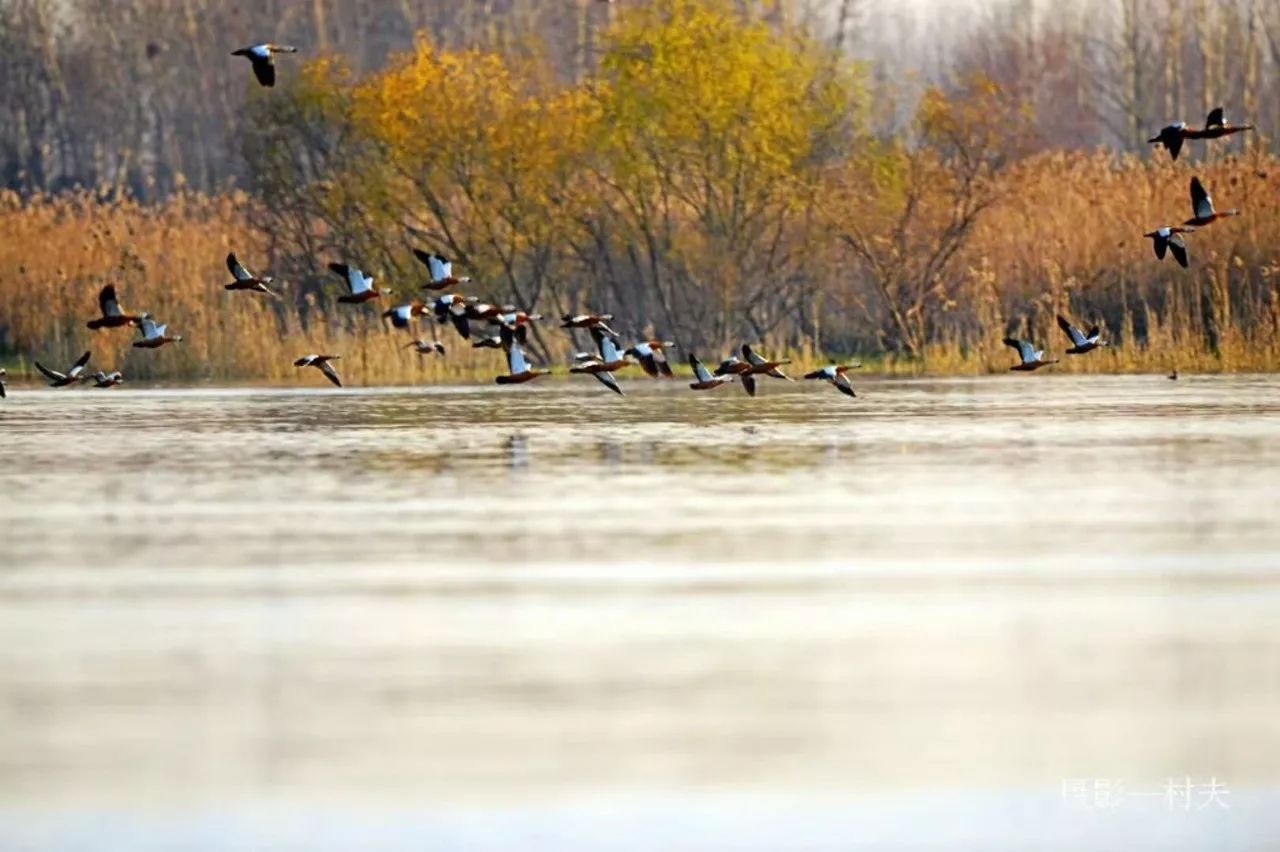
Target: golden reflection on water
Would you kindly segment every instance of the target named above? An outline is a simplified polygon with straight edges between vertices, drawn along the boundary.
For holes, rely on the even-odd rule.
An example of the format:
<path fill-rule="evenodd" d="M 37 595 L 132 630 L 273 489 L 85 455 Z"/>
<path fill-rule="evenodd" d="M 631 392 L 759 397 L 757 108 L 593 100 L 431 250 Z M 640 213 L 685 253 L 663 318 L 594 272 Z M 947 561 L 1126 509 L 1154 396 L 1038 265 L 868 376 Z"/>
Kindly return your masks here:
<path fill-rule="evenodd" d="M 160 849 L 210 834 L 171 815 L 281 800 L 328 811 L 454 803 L 491 814 L 529 807 L 554 823 L 561 808 L 597 796 L 674 821 L 703 818 L 698 795 L 782 797 L 837 830 L 848 812 L 929 845 L 928 820 L 908 815 L 920 795 L 940 796 L 939 812 L 989 815 L 983 824 L 1010 849 L 1036 840 L 1035 821 L 1080 823 L 1054 799 L 1064 778 L 1120 778 L 1157 787 L 1170 774 L 1224 777 L 1240 795 L 1234 823 L 1196 823 L 1203 836 L 1273 826 L 1280 767 L 1280 532 L 1273 512 L 1280 475 L 1280 382 L 1269 378 L 1018 377 L 969 381 L 861 382 L 856 402 L 822 388 L 768 384 L 754 401 L 730 387 L 709 395 L 634 381 L 623 400 L 586 385 L 370 392 L 16 392 L 0 407 L 0 524 L 0 841 L 26 838 L 29 848 L 113 848 L 106 840 L 70 840 L 77 814 L 147 807 L 179 823 L 172 836 L 148 823 Z M 1110 825 L 1130 841 L 1167 843 L 1168 826 L 1135 812 Z M 728 821 L 713 848 L 747 848 L 764 829 Z M 1109 835 L 1054 833 L 1082 849 Z M 524 840 L 498 837 L 488 848 L 531 848 Z M 872 816 L 868 796 L 899 797 Z M 262 845 L 266 830 L 242 837 L 243 849 Z M 656 833 L 649 848 L 679 846 Z M 43 824 L 31 809 L 63 816 Z"/>

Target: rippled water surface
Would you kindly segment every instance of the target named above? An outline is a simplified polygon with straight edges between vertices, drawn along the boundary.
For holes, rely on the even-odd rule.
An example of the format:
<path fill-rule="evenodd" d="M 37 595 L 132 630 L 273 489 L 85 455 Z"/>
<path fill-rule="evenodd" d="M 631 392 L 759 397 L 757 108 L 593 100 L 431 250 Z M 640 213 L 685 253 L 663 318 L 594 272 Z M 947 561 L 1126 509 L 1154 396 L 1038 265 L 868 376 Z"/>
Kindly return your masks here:
<path fill-rule="evenodd" d="M 980 380 L 861 382 L 857 401 L 829 388 L 767 382 L 759 398 L 634 381 L 624 399 L 587 384 L 384 391 L 16 390 L 0 406 L 0 849 L 557 849 L 1257 849 L 1280 834 L 1280 379 L 1015 376 Z"/>

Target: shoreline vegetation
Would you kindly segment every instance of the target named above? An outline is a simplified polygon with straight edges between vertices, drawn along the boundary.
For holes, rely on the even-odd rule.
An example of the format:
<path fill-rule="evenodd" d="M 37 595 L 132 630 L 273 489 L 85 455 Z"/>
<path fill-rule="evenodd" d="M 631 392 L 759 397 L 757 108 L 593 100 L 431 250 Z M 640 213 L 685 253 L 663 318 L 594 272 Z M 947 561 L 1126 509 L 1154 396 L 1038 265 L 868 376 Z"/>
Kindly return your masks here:
<path fill-rule="evenodd" d="M 711 365 L 745 341 L 794 360 L 793 373 L 832 362 L 860 361 L 863 376 L 966 376 L 1006 372 L 1016 359 L 1000 339 L 1021 336 L 1055 358 L 1069 345 L 1054 321 L 1060 313 L 1082 327 L 1098 322 L 1110 346 L 1049 368 L 1069 373 L 1280 372 L 1280 164 L 1264 131 L 1209 147 L 1193 142 L 1180 158 L 1053 150 L 1038 139 L 1034 117 L 1008 89 L 979 74 L 924 93 L 908 132 L 888 139 L 867 129 L 878 96 L 867 67 L 843 59 L 802 32 L 777 30 L 736 14 L 727 2 L 662 1 L 618 15 L 602 35 L 599 64 L 578 82 L 560 80 L 536 55 L 436 48 L 425 39 L 381 70 L 358 76 L 332 55 L 298 63 L 275 91 L 251 94 L 242 145 L 252 192 L 201 193 L 179 189 L 163 200 L 143 204 L 117 185 L 50 195 L 0 192 L 0 361 L 19 385 L 34 359 L 58 365 L 92 349 L 94 369 L 123 370 L 127 381 L 290 384 L 299 381 L 293 359 L 309 352 L 335 353 L 350 385 L 490 382 L 503 368 L 502 353 L 476 349 L 428 316 L 413 335 L 388 327 L 379 313 L 411 299 L 430 301 L 412 247 L 441 252 L 474 281 L 457 291 L 544 314 L 530 338 L 530 355 L 561 372 L 590 339 L 558 329 L 560 314 L 587 310 L 612 312 L 625 343 L 649 334 L 677 342 L 673 365 L 692 352 Z M 1221 208 L 1240 207 L 1242 216 L 1189 234 L 1190 269 L 1157 260 L 1142 233 L 1189 216 L 1188 182 L 1199 175 Z M 88 331 L 99 288 L 114 283 L 126 308 L 148 311 L 185 339 L 156 353 L 131 349 L 132 330 Z M 397 293 L 372 305 L 341 306 L 329 261 L 355 262 Z M 223 291 L 229 250 L 257 272 L 275 276 L 282 299 Z M 448 355 L 422 357 L 405 345 L 415 336 L 444 342 Z"/>

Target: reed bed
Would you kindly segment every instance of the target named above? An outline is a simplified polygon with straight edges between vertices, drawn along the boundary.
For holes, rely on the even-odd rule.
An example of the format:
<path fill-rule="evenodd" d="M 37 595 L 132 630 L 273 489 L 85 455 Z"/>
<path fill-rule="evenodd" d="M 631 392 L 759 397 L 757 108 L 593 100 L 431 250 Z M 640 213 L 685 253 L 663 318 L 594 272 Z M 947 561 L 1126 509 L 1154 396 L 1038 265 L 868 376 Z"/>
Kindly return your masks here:
<path fill-rule="evenodd" d="M 32 377 L 34 359 L 60 370 L 86 349 L 93 351 L 91 369 L 122 370 L 133 381 L 201 383 L 292 383 L 300 380 L 292 360 L 311 351 L 342 354 L 341 372 L 351 384 L 405 384 L 476 380 L 496 374 L 504 364 L 500 352 L 474 351 L 448 329 L 439 329 L 449 357 L 421 356 L 405 346 L 413 336 L 383 324 L 378 307 L 338 305 L 325 297 L 323 289 L 289 281 L 278 282 L 282 299 L 222 289 L 230 279 L 223 260 L 232 249 L 249 268 L 268 274 L 267 236 L 254 227 L 255 203 L 242 193 L 211 197 L 182 193 L 158 207 L 85 193 L 20 201 L 15 195 L 0 196 L 0 350 L 15 380 Z M 128 329 L 90 331 L 84 323 L 98 314 L 97 293 L 107 282 L 116 284 L 123 305 L 131 311 L 148 311 L 184 341 L 153 351 L 132 348 L 135 333 Z M 430 340 L 433 323 L 423 323 L 422 335 Z"/>
<path fill-rule="evenodd" d="M 1110 156 L 1051 154 L 1030 158 L 1004 175 L 998 204 L 981 220 L 959 259 L 950 305 L 937 309 L 931 338 L 921 357 L 905 358 L 878 351 L 820 352 L 787 329 L 761 342 L 766 351 L 789 352 L 796 372 L 833 360 L 862 359 L 867 372 L 894 375 L 976 375 L 1006 371 L 1015 355 L 999 341 L 1007 333 L 1029 337 L 1054 357 L 1066 344 L 1053 319 L 1061 311 L 1083 326 L 1099 320 L 1113 346 L 1083 357 L 1066 356 L 1053 370 L 1084 373 L 1274 371 L 1280 368 L 1280 162 L 1261 153 L 1187 165 Z M 312 351 L 341 354 L 340 371 L 353 386 L 488 381 L 505 367 L 500 352 L 473 349 L 447 328 L 424 320 L 420 336 L 438 335 L 449 351 L 443 360 L 405 348 L 412 335 L 385 326 L 376 307 L 338 305 L 322 260 L 314 275 L 279 283 L 282 299 L 226 291 L 225 253 L 233 249 L 252 270 L 269 273 L 277 252 L 292 252 L 255 225 L 260 212 L 254 199 L 240 192 L 210 197 L 185 192 L 158 206 L 86 192 L 54 197 L 0 196 L 0 356 L 17 382 L 30 375 L 33 359 L 61 369 L 86 348 L 94 352 L 92 368 L 119 369 L 133 382 L 289 384 L 323 379 L 296 371 L 292 359 Z M 1188 216 L 1187 181 L 1199 173 L 1221 209 L 1238 206 L 1244 215 L 1190 234 L 1191 270 L 1156 261 L 1142 232 Z M 148 311 L 185 340 L 157 351 L 134 350 L 130 330 L 89 331 L 84 322 L 97 314 L 96 295 L 107 282 L 116 284 L 127 309 Z M 567 363 L 575 344 L 550 321 L 543 323 L 537 348 L 552 364 Z M 850 313 L 834 312 L 823 326 L 839 333 L 823 339 L 872 337 Z M 390 282 L 402 293 L 415 292 L 418 281 Z M 714 364 L 721 352 L 702 351 L 704 361 Z"/>

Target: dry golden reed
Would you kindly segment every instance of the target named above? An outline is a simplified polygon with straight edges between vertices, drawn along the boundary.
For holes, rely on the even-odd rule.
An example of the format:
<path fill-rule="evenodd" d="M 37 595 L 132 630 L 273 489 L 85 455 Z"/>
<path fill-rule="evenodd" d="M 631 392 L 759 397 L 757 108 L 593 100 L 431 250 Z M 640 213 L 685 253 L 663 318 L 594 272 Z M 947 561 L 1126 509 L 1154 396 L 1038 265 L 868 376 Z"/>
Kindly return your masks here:
<path fill-rule="evenodd" d="M 471 379 L 501 372 L 502 356 L 492 350 L 474 351 L 448 329 L 440 329 L 449 357 L 422 356 L 405 347 L 413 335 L 390 328 L 378 315 L 386 307 L 330 305 L 299 293 L 292 281 L 277 282 L 280 301 L 254 293 L 225 291 L 223 285 L 231 280 L 223 260 L 230 250 L 258 274 L 270 274 L 263 235 L 253 228 L 254 202 L 240 193 L 211 198 L 183 193 L 154 208 L 126 199 L 99 199 L 87 194 L 38 198 L 22 203 L 12 194 L 0 198 L 0 338 L 14 354 L 14 378 L 30 377 L 34 359 L 61 370 L 87 348 L 94 353 L 90 369 L 122 370 L 130 380 L 195 383 L 288 383 L 318 379 L 318 374 L 297 376 L 292 360 L 311 351 L 342 354 L 341 371 L 350 384 L 404 384 Z M 129 329 L 90 331 L 84 323 L 98 314 L 97 293 L 108 282 L 116 285 L 122 304 L 132 312 L 147 311 L 184 341 L 152 351 L 132 348 L 136 333 Z M 419 331 L 429 340 L 433 330 L 426 322 Z"/>
<path fill-rule="evenodd" d="M 1272 371 L 1280 367 L 1280 258 L 1280 163 L 1265 155 L 1231 157 L 1196 165 L 1092 155 L 1036 155 L 1007 172 L 998 203 L 980 221 L 958 264 L 965 279 L 950 323 L 942 316 L 921 358 L 893 358 L 881 353 L 821 353 L 806 345 L 789 347 L 799 369 L 837 358 L 861 358 L 871 372 L 968 376 L 1006 370 L 1015 357 L 1000 341 L 1006 332 L 1029 337 L 1053 356 L 1067 345 L 1053 318 L 1064 312 L 1082 326 L 1097 317 L 1111 318 L 1103 333 L 1116 344 L 1086 357 L 1066 357 L 1054 370 L 1079 372 Z M 301 282 L 279 281 L 282 300 L 226 291 L 225 255 L 232 250 L 255 272 L 271 273 L 268 237 L 255 227 L 255 201 L 239 192 L 213 198 L 183 193 L 158 206 L 84 193 L 22 200 L 11 194 L 0 196 L 0 346 L 17 381 L 30 374 L 33 359 L 61 369 L 87 348 L 94 353 L 92 368 L 119 369 L 132 381 L 289 384 L 320 379 L 294 369 L 292 359 L 309 352 L 338 353 L 344 377 L 351 385 L 486 381 L 505 367 L 500 352 L 473 349 L 448 329 L 424 320 L 420 336 L 438 335 L 448 348 L 447 358 L 421 357 L 405 345 L 413 336 L 385 325 L 379 307 L 334 305 L 319 287 L 305 293 Z M 1142 232 L 1189 216 L 1187 184 L 1192 173 L 1201 175 L 1220 209 L 1239 207 L 1242 215 L 1190 234 L 1191 270 L 1156 261 Z M 149 312 L 185 340 L 157 351 L 133 349 L 130 329 L 89 331 L 84 323 L 97 314 L 96 292 L 106 283 L 115 283 L 126 308 Z M 572 354 L 569 339 L 547 321 L 541 331 L 554 364 Z M 414 293 L 419 282 L 392 282 L 401 293 Z M 825 325 L 855 322 L 835 315 Z M 317 258 L 318 280 L 328 276 Z M 720 353 L 702 352 L 708 362 Z"/>

